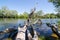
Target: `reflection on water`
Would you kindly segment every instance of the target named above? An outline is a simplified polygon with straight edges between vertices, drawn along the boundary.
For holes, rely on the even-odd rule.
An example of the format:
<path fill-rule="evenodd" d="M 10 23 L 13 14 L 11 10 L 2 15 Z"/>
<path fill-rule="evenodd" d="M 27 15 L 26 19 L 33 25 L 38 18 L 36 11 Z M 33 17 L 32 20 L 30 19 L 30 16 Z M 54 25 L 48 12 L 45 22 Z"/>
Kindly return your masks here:
<path fill-rule="evenodd" d="M 13 27 L 16 26 L 16 29 L 18 27 L 19 24 L 24 25 L 24 21 L 27 21 L 22 19 L 0 19 L 0 31 L 2 31 L 8 28 L 12 28 Z M 51 35 L 52 32 L 49 27 L 46 27 L 46 24 L 45 24 L 41 27 L 39 29 L 35 27 L 33 27 L 36 28 L 36 31 L 40 32 L 40 35 L 46 35 L 47 36 L 47 35 Z M 50 23 L 57 23 L 57 22 L 59 19 L 41 19 L 43 23 L 50 22 Z M 7 38 L 9 34 L 0 34 L 0 40 L 1 38 Z M 47 34 L 47 35 L 46 34 Z"/>
<path fill-rule="evenodd" d="M 3 30 L 7 29 L 5 28 L 10 28 L 15 26 L 18 27 L 18 24 L 23 24 L 25 20 L 19 19 L 1 19 L 0 22 L 0 31 Z"/>

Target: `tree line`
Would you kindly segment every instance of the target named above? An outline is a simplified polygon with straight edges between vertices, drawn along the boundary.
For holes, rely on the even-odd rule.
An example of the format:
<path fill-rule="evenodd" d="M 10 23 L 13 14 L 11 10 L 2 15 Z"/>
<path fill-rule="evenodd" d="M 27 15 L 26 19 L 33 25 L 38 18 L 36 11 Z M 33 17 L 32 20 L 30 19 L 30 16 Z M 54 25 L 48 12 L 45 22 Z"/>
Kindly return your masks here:
<path fill-rule="evenodd" d="M 15 18 L 19 15 L 16 14 L 19 13 L 15 10 L 10 10 L 6 7 L 5 6 L 1 8 L 0 11 L 0 18 Z"/>
<path fill-rule="evenodd" d="M 27 19 L 29 14 L 28 12 L 24 12 L 18 15 L 18 12 L 16 10 L 10 10 L 10 9 L 4 6 L 4 7 L 3 7 L 0 9 L 0 18 L 21 18 L 21 19 Z M 46 13 L 45 15 L 44 12 L 42 10 L 36 11 L 32 17 L 32 18 L 44 18 L 45 19 L 45 18 L 60 18 L 60 14 L 57 13 L 56 15 L 55 13 Z M 44 14 L 44 15 L 43 15 Z"/>

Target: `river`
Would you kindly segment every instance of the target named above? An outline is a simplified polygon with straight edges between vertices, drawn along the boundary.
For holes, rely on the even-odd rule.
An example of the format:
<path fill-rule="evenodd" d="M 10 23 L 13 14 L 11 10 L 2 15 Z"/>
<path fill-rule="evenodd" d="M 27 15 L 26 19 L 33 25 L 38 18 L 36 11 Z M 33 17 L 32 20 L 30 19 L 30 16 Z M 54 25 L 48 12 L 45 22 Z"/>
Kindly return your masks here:
<path fill-rule="evenodd" d="M 25 23 L 26 19 L 0 19 L 0 31 L 3 31 L 8 28 L 13 28 L 15 25 L 16 27 L 17 28 L 19 24 L 24 25 L 24 21 Z M 40 34 L 40 35 L 44 35 L 48 36 L 51 35 L 52 31 L 49 27 L 46 27 L 45 23 L 56 23 L 57 25 L 58 20 L 60 20 L 60 19 L 45 19 L 41 19 L 42 23 L 44 23 L 43 27 L 40 27 L 39 29 L 35 27 L 33 28 L 36 28 L 36 31 L 41 33 Z"/>

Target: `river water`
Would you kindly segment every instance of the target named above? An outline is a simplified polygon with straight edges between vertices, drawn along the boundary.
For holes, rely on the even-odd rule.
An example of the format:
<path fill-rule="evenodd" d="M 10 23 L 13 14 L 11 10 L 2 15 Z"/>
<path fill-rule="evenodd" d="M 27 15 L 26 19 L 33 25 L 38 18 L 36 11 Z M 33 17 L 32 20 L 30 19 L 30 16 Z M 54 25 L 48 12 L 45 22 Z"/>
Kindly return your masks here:
<path fill-rule="evenodd" d="M 23 19 L 0 19 L 0 31 L 3 31 L 8 28 L 13 28 L 15 25 L 16 27 L 17 28 L 19 24 L 24 25 L 24 22 L 27 20 Z M 39 35 L 44 35 L 48 36 L 51 35 L 52 31 L 49 27 L 47 27 L 45 23 L 56 23 L 57 25 L 57 23 L 60 19 L 41 19 L 41 20 L 44 25 L 42 27 L 38 27 L 40 28 L 38 29 L 39 28 L 33 27 L 37 29 L 34 29 L 41 34 Z"/>

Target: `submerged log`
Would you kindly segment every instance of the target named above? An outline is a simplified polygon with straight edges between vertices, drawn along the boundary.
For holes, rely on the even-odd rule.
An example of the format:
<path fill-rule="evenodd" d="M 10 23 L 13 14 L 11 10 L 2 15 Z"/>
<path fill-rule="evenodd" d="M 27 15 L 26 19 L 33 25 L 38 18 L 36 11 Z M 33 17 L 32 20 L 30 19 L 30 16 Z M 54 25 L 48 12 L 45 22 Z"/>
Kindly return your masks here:
<path fill-rule="evenodd" d="M 0 31 L 0 34 L 3 34 L 4 32 L 5 31 Z"/>
<path fill-rule="evenodd" d="M 53 26 L 55 25 L 52 25 L 48 23 L 47 22 L 47 26 L 50 27 L 53 32 L 57 37 L 58 38 L 60 39 L 60 32 L 59 34 L 58 30 L 55 30 L 57 29 Z"/>

